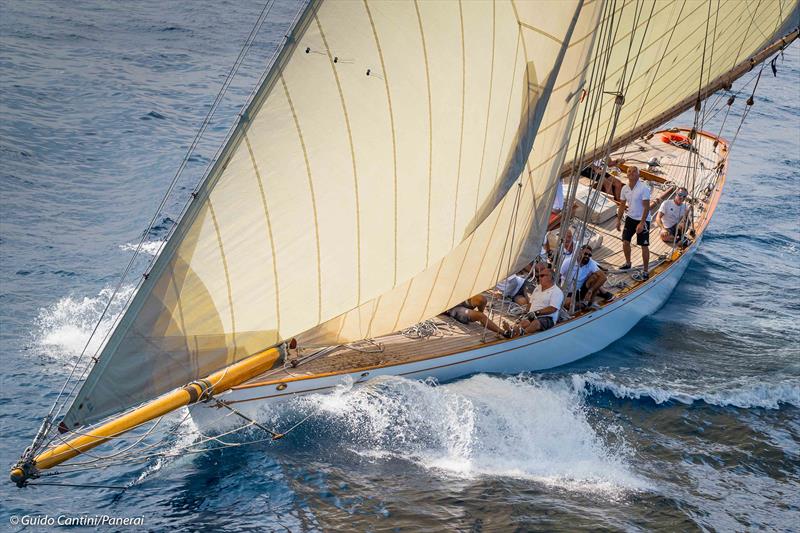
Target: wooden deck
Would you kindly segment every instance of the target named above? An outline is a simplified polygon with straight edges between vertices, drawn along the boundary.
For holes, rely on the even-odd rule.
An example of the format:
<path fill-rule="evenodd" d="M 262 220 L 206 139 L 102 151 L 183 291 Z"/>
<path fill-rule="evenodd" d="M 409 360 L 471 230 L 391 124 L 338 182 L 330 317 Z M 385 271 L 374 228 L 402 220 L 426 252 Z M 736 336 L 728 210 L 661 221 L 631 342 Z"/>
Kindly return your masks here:
<path fill-rule="evenodd" d="M 300 379 L 327 374 L 358 371 L 392 364 L 405 363 L 464 351 L 491 343 L 502 343 L 506 340 L 475 323 L 464 325 L 445 315 L 440 315 L 422 324 L 432 334 L 420 337 L 414 328 L 382 337 L 334 347 L 291 350 L 287 361 L 282 368 L 275 369 L 255 378 L 242 387 Z M 690 190 L 689 200 L 694 204 L 694 228 L 698 237 L 706 225 L 715 203 L 712 193 L 724 175 L 727 145 L 721 141 L 715 148 L 713 136 L 700 133 L 694 145 L 698 147 L 702 167 L 693 178 L 689 164 L 690 152 L 686 149 L 662 142 L 660 131 L 647 140 L 638 140 L 613 154 L 612 159 L 625 158 L 627 163 L 646 169 L 648 160 L 656 156 L 662 165 L 651 174 L 643 173 L 643 178 L 653 186 L 652 199 L 675 186 L 685 186 Z M 608 273 L 608 281 L 605 288 L 616 294 L 634 291 L 642 282 L 634 278 L 642 266 L 641 251 L 634 241 L 632 248 L 632 270 L 620 271 L 625 261 L 622 249 L 621 232 L 616 230 L 616 216 L 602 223 L 589 225 L 590 231 L 603 236 L 602 245 L 593 252 L 593 257 Z M 659 236 L 660 231 L 653 221 L 651 225 L 650 250 L 650 265 L 651 279 L 669 266 L 675 252 L 672 245 L 662 241 Z M 516 316 L 508 311 L 514 307 L 489 290 L 485 294 L 491 303 L 486 312 L 495 323 L 500 324 L 504 320 L 515 322 Z M 621 178 L 624 184 L 625 179 L 621 172 L 614 172 Z M 576 314 L 574 318 L 592 310 Z M 586 185 L 589 179 L 581 178 Z M 686 135 L 686 130 L 678 132 Z"/>

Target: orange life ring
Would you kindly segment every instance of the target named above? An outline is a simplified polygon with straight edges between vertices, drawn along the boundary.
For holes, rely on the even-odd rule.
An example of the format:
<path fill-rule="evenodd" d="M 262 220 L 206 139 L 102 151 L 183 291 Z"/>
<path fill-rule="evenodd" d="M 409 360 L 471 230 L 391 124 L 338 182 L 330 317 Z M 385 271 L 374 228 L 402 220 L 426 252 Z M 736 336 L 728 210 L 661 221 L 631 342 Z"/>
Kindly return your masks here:
<path fill-rule="evenodd" d="M 681 146 L 687 146 L 692 145 L 688 137 L 684 135 L 670 132 L 666 132 L 661 136 L 661 140 L 665 143 L 669 144 L 673 144 Z"/>

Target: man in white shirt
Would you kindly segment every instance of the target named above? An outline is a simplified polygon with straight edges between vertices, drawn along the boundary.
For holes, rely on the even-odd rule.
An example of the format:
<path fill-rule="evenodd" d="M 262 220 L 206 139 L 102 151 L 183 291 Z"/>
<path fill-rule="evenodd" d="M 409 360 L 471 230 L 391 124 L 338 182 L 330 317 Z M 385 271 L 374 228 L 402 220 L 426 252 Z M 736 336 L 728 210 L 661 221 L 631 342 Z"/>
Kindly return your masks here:
<path fill-rule="evenodd" d="M 681 187 L 677 189 L 674 197 L 663 202 L 657 212 L 655 222 L 661 229 L 660 237 L 665 242 L 671 244 L 677 241 L 681 242 L 685 232 L 686 220 L 686 216 L 689 210 L 686 200 L 688 193 L 687 188 Z"/>
<path fill-rule="evenodd" d="M 554 282 L 552 269 L 547 268 L 537 269 L 540 284 L 535 288 L 531 295 L 530 312 L 520 322 L 518 327 L 508 328 L 504 335 L 508 337 L 513 337 L 545 330 L 552 328 L 558 320 L 559 311 L 564 299 L 563 292 Z"/>
<path fill-rule="evenodd" d="M 585 244 L 575 261 L 565 260 L 560 271 L 563 284 L 568 293 L 566 307 L 570 307 L 570 299 L 574 293 L 578 293 L 578 302 L 581 307 L 590 306 L 596 294 L 609 302 L 614 296 L 609 292 L 601 289 L 607 280 L 607 275 L 592 258 L 592 248 Z"/>
<path fill-rule="evenodd" d="M 622 268 L 628 270 L 631 266 L 631 239 L 635 233 L 637 237 L 637 244 L 641 247 L 643 264 L 642 279 L 649 279 L 649 240 L 650 218 L 650 188 L 639 178 L 639 169 L 635 166 L 630 166 L 627 173 L 628 183 L 623 188 L 621 194 L 621 201 L 618 208 L 616 228 L 619 232 L 623 216 L 625 214 L 625 225 L 622 233 L 623 251 L 625 258 L 625 264 Z"/>
<path fill-rule="evenodd" d="M 562 246 L 562 251 L 561 253 L 565 260 L 573 253 L 574 249 L 573 232 L 571 227 L 568 227 L 565 231 Z M 557 241 L 559 230 L 553 230 L 546 235 L 543 248 L 543 249 L 549 260 L 553 260 L 553 251 L 550 244 L 551 240 L 555 243 Z"/>

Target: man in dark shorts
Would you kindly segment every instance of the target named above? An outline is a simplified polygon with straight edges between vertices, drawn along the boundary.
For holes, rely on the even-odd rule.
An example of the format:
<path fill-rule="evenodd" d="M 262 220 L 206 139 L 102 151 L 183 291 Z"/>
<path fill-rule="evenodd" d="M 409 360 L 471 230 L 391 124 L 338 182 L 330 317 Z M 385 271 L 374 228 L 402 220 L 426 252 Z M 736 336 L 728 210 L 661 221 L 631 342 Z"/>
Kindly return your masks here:
<path fill-rule="evenodd" d="M 623 215 L 625 215 L 624 228 L 622 232 L 623 250 L 625 258 L 625 264 L 622 269 L 631 269 L 631 241 L 634 233 L 637 237 L 637 244 L 641 247 L 643 264 L 642 279 L 649 279 L 649 242 L 650 220 L 650 189 L 639 177 L 639 169 L 635 166 L 630 166 L 627 173 L 628 183 L 623 188 L 621 194 L 622 198 L 618 208 L 616 230 L 620 230 Z"/>
<path fill-rule="evenodd" d="M 472 322 L 477 322 L 483 325 L 489 330 L 498 334 L 503 334 L 503 330 L 498 326 L 492 322 L 484 312 L 487 302 L 487 298 L 480 293 L 462 302 L 444 313 L 445 314 L 464 324 Z"/>

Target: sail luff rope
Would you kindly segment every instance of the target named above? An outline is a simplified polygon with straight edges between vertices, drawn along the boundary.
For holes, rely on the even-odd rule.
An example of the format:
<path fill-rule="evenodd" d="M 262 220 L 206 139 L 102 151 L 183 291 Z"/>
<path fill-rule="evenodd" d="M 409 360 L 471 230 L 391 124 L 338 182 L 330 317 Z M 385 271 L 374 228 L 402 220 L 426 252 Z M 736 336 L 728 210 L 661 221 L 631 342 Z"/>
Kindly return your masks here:
<path fill-rule="evenodd" d="M 237 115 L 239 120 L 233 122 L 226 134 L 225 139 L 220 145 L 214 155 L 210 160 L 203 173 L 203 177 L 196 185 L 177 217 L 177 221 L 181 220 L 194 199 L 199 189 L 208 178 L 210 172 L 214 164 L 219 158 L 221 152 L 235 130 L 242 118 L 244 110 L 247 108 L 270 69 L 281 48 L 279 45 L 274 51 L 272 55 L 266 63 L 258 82 L 254 86 L 249 95 L 242 105 Z M 177 227 L 177 222 L 169 230 L 166 238 L 162 240 L 157 250 L 151 257 L 146 267 L 146 271 L 133 291 L 128 296 L 123 306 L 123 310 L 127 309 L 128 305 L 142 284 L 148 277 L 147 272 L 153 264 Z M 98 349 L 103 346 L 118 324 L 124 313 L 120 312 L 117 316 L 112 326 L 108 328 L 102 340 L 98 345 Z M 92 367 L 91 365 L 87 365 L 84 369 L 82 374 L 67 396 L 69 398 Z M 269 9 L 258 26 L 260 29 L 269 14 L 269 11 L 274 4 L 274 0 L 272 0 Z M 293 21 L 293 25 L 302 9 L 299 9 Z M 249 46 L 252 46 L 254 39 L 252 39 Z M 187 157 L 191 155 L 191 152 L 187 152 Z M 66 405 L 62 405 L 59 412 Z M 239 65 L 243 64 L 243 58 Z M 236 72 L 232 73 L 235 77 Z M 145 233 L 149 233 L 148 229 Z M 98 361 L 93 359 L 95 363 Z"/>
<path fill-rule="evenodd" d="M 53 421 L 62 411 L 66 401 L 62 403 L 55 415 L 56 408 L 86 353 L 99 327 L 137 259 L 156 221 L 188 163 L 189 159 L 194 151 L 216 112 L 222 99 L 243 62 L 264 22 L 276 0 L 268 0 L 262 9 L 253 27 L 247 37 L 235 61 L 225 79 L 197 133 L 179 166 L 139 242 L 133 254 L 95 324 L 80 354 L 52 405 L 42 424 L 40 431 L 29 449 L 32 453 L 41 448 L 41 444 Z M 87 363 L 80 378 L 76 380 L 68 396 L 72 394 L 87 372 L 92 365 Z M 92 360 L 96 360 L 96 355 L 103 343 L 101 342 Z M 104 339 L 108 337 L 107 331 Z"/>
<path fill-rule="evenodd" d="M 185 204 L 178 218 L 179 222 L 191 205 L 196 196 L 197 192 L 208 179 L 213 166 L 218 160 L 220 155 L 241 122 L 244 118 L 244 111 L 250 106 L 260 87 L 273 66 L 279 54 L 284 47 L 278 46 L 266 63 L 258 82 L 254 87 L 248 97 L 242 105 L 238 115 L 239 119 L 233 123 L 226 134 L 225 140 L 219 147 L 213 158 L 209 162 L 203 177 L 197 185 L 189 200 Z M 250 40 L 249 45 L 245 43 L 248 49 L 252 46 L 255 36 L 268 16 L 274 2 L 265 5 L 266 11 L 262 10 L 263 16 L 260 21 L 254 27 L 255 31 L 251 30 L 253 36 Z M 291 29 L 295 27 L 298 20 L 305 7 L 309 5 L 311 0 L 307 1 L 299 7 L 291 24 L 289 32 L 284 36 L 284 44 L 289 40 Z M 71 397 L 77 387 L 83 380 L 87 372 L 91 369 L 91 365 L 87 365 L 82 374 L 74 384 L 67 398 Z M 166 243 L 168 239 L 161 243 L 157 253 L 151 258 L 148 268 L 151 266 Z M 110 327 L 100 345 L 101 347 L 114 329 Z M 126 301 L 124 306 L 126 309 L 136 291 L 133 291 Z M 50 418 L 51 421 L 58 416 L 66 405 L 66 398 L 56 416 Z M 172 236 L 178 225 L 177 222 L 170 230 L 168 238 Z M 136 288 L 138 290 L 144 280 L 148 276 L 143 276 Z M 52 436 L 43 446 L 49 445 L 53 441 Z M 116 319 L 115 325 L 119 322 L 122 312 Z M 239 67 L 243 63 L 243 59 L 239 63 Z M 238 72 L 238 66 L 234 67 Z M 96 357 L 92 361 L 97 362 Z"/>
<path fill-rule="evenodd" d="M 219 162 L 226 148 L 242 122 L 246 118 L 245 112 L 251 106 L 261 87 L 274 66 L 277 59 L 287 43 L 291 42 L 291 34 L 301 16 L 315 0 L 305 0 L 298 9 L 293 20 L 289 26 L 290 30 L 284 36 L 283 44 L 278 46 L 269 60 L 265 63 L 265 67 L 258 82 L 254 87 L 245 103 L 241 106 L 237 121 L 233 123 L 226 134 L 225 140 L 221 143 L 214 156 L 209 162 L 204 175 L 195 188 L 179 215 L 177 221 L 168 232 L 167 239 L 163 241 L 156 254 L 151 258 L 147 268 L 152 267 L 160 257 L 161 250 L 167 245 L 192 205 L 197 196 L 209 179 L 213 170 Z M 135 289 L 129 296 L 124 306 L 126 310 L 148 276 L 148 271 L 140 280 Z M 124 317 L 124 313 L 120 313 L 114 322 L 114 326 L 107 331 L 101 346 L 118 325 Z M 68 397 L 72 396 L 77 387 L 92 367 L 87 365 L 78 381 L 73 387 Z M 59 414 L 66 405 L 66 402 L 59 410 Z M 99 362 L 95 357 L 93 363 Z"/>

